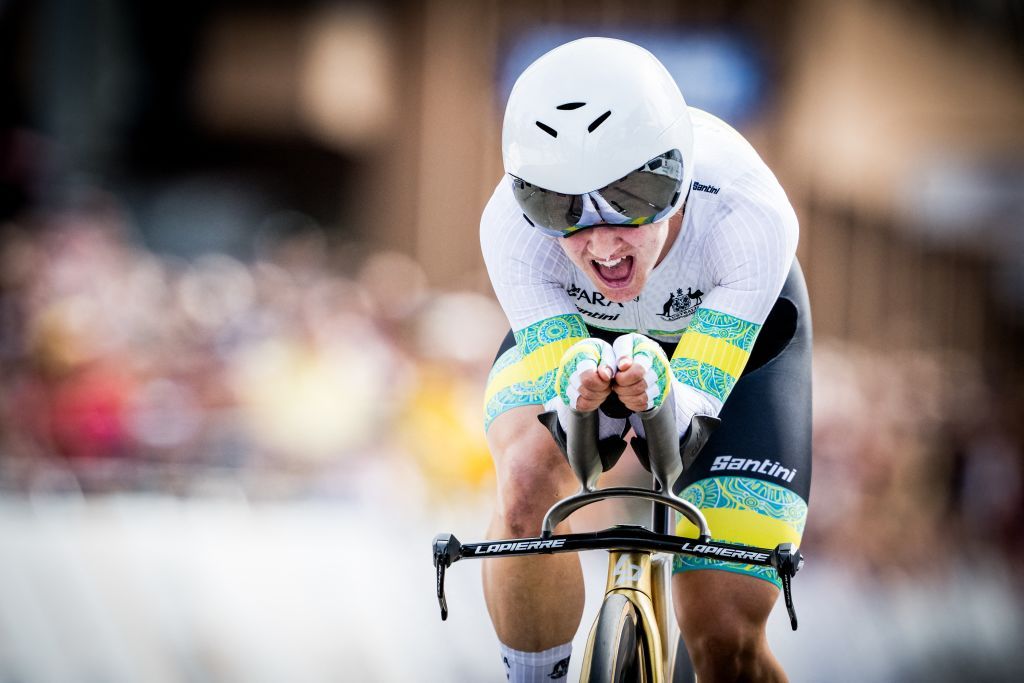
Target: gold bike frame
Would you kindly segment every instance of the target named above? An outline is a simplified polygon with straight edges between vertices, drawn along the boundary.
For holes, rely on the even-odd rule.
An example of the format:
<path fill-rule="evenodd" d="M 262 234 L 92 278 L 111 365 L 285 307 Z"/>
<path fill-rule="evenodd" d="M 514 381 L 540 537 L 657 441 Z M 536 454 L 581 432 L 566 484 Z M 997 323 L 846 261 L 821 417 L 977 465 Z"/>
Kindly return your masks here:
<path fill-rule="evenodd" d="M 639 617 L 638 640 L 638 652 L 641 656 L 641 683 L 667 683 L 671 681 L 673 660 L 678 639 L 678 630 L 673 613 L 671 599 L 671 575 L 672 559 L 670 555 L 638 551 L 609 551 L 609 562 L 604 601 L 612 594 L 621 594 L 635 606 Z M 583 659 L 582 672 L 590 671 L 597 623 L 597 619 L 591 628 Z"/>

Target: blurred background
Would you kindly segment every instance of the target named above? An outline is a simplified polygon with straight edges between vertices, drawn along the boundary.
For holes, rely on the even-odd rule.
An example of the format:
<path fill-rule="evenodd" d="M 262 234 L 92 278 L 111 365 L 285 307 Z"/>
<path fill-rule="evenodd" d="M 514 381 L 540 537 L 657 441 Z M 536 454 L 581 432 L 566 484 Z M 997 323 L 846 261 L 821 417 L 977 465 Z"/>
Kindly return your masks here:
<path fill-rule="evenodd" d="M 0 0 L 0 681 L 503 681 L 480 590 L 479 567 L 458 565 L 449 573 L 450 620 L 439 621 L 427 545 L 438 531 L 477 541 L 486 525 L 494 479 L 482 429 L 483 382 L 507 324 L 487 282 L 476 235 L 480 211 L 501 175 L 500 128 L 505 98 L 518 72 L 550 47 L 585 34 L 627 38 L 655 52 L 673 73 L 690 103 L 722 117 L 746 135 L 784 184 L 802 222 L 799 253 L 810 288 L 815 328 L 814 480 L 804 547 L 809 562 L 795 584 L 801 630 L 792 634 L 780 606 L 771 622 L 770 641 L 795 681 L 1022 680 L 1024 544 L 1024 5 L 1017 0 L 877 0 L 685 3 L 648 0 L 380 3 L 218 0 L 140 3 L 123 0 Z M 587 554 L 589 620 L 604 576 L 604 555 Z M 609 506 L 583 520 L 592 527 L 643 513 Z M 642 481 L 637 465 L 622 461 L 611 478 Z"/>

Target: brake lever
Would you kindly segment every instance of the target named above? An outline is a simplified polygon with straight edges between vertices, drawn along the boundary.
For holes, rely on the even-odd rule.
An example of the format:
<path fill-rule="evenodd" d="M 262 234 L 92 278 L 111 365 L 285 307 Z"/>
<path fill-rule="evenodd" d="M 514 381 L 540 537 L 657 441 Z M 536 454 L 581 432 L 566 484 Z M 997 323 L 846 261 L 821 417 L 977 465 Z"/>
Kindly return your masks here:
<path fill-rule="evenodd" d="M 452 534 L 440 534 L 434 538 L 433 549 L 433 561 L 436 571 L 436 591 L 440 609 L 442 622 L 446 620 L 448 615 L 448 610 L 444 586 L 446 570 L 451 564 L 461 558 L 462 545 Z"/>
<path fill-rule="evenodd" d="M 784 598 L 792 629 L 795 632 L 799 626 L 793 601 L 791 580 L 803 566 L 805 560 L 797 547 L 790 543 L 785 543 L 777 546 L 773 553 L 772 561 L 780 578 L 783 588 Z"/>
<path fill-rule="evenodd" d="M 443 563 L 436 563 L 436 587 L 442 622 L 446 620 L 448 615 L 448 610 L 445 593 L 444 586 L 446 567 Z"/>

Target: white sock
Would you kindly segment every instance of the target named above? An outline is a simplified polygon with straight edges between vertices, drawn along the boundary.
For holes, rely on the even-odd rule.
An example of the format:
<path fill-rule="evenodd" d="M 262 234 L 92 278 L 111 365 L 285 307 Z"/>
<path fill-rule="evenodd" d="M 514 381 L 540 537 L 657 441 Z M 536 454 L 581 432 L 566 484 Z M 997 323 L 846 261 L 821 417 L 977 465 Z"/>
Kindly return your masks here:
<path fill-rule="evenodd" d="M 539 652 L 528 652 L 518 651 L 501 644 L 500 649 L 508 680 L 512 683 L 548 683 L 565 679 L 567 675 L 570 655 L 572 650 L 572 642 Z"/>

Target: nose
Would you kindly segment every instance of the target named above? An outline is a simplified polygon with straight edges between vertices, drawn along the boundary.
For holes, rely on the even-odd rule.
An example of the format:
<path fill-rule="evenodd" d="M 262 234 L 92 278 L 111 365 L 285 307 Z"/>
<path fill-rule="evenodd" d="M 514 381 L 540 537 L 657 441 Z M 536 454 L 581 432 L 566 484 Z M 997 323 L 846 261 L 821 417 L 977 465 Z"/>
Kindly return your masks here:
<path fill-rule="evenodd" d="M 593 228 L 589 231 L 590 234 L 588 247 L 591 254 L 600 260 L 604 260 L 613 256 L 620 246 L 622 241 L 618 234 L 619 228 L 598 226 Z"/>

